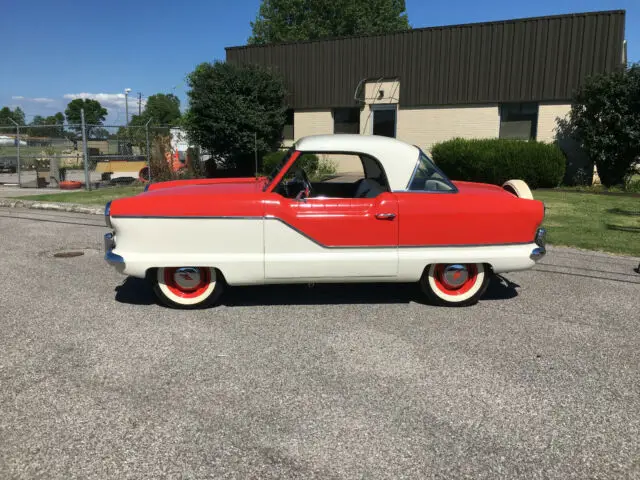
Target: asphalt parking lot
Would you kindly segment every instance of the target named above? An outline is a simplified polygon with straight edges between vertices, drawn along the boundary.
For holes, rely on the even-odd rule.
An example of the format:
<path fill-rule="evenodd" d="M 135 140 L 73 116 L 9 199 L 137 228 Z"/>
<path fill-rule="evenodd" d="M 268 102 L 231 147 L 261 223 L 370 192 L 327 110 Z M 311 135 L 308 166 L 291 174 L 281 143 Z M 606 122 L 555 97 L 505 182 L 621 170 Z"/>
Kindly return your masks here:
<path fill-rule="evenodd" d="M 535 270 L 505 275 L 505 281 L 495 281 L 480 305 L 463 309 L 443 309 L 421 304 L 416 288 L 407 285 L 287 286 L 229 289 L 223 306 L 207 311 L 177 311 L 159 307 L 143 282 L 118 275 L 102 260 L 103 217 L 2 208 L 0 217 L 0 478 L 398 478 L 640 478 L 640 275 L 633 271 L 640 260 L 555 248 Z M 81 251 L 83 256 L 56 259 L 54 252 Z"/>

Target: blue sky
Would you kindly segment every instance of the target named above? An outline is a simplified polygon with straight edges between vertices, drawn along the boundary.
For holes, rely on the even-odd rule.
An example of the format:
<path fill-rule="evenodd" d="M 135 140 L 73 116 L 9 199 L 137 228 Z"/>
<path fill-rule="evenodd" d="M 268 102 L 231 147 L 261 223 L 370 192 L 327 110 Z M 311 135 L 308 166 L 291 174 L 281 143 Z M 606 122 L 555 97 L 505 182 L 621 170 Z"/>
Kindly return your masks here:
<path fill-rule="evenodd" d="M 109 110 L 108 123 L 125 123 L 123 90 L 130 87 L 129 111 L 137 110 L 136 95 L 139 90 L 145 96 L 160 92 L 177 94 L 186 105 L 184 77 L 200 62 L 224 59 L 226 46 L 244 45 L 250 33 L 250 21 L 255 18 L 261 0 L 189 0 L 180 2 L 161 0 L 113 0 L 109 2 L 32 0 L 3 2 L 0 24 L 3 39 L 2 58 L 0 70 L 0 106 L 21 106 L 30 121 L 35 114 L 48 115 L 62 110 L 74 96 L 86 94 L 101 101 Z M 453 0 L 442 2 L 406 0 L 409 22 L 414 28 L 432 26 L 589 11 L 623 9 L 627 11 L 626 34 L 629 61 L 640 61 L 640 27 L 640 0 L 540 0 L 533 2 L 520 2 L 512 0 Z"/>

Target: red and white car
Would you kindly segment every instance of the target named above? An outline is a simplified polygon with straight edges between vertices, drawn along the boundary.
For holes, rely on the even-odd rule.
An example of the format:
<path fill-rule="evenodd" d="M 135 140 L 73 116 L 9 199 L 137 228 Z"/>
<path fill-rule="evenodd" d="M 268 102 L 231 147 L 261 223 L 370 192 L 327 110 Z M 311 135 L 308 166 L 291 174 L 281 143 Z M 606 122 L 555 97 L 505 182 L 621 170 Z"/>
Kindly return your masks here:
<path fill-rule="evenodd" d="M 114 231 L 105 236 L 106 261 L 123 274 L 150 280 L 159 299 L 168 306 L 188 308 L 214 305 L 226 286 L 286 283 L 419 282 L 423 292 L 435 304 L 450 306 L 472 305 L 483 295 L 492 274 L 529 269 L 545 254 L 543 221 L 544 204 L 533 199 L 528 186 L 518 179 L 501 186 L 449 180 L 419 148 L 391 138 L 359 135 L 321 135 L 305 137 L 296 142 L 270 176 L 253 178 L 180 180 L 150 184 L 144 193 L 111 201 L 105 208 L 106 224 Z M 333 162 L 332 175 L 310 179 L 304 168 L 310 157 Z"/>

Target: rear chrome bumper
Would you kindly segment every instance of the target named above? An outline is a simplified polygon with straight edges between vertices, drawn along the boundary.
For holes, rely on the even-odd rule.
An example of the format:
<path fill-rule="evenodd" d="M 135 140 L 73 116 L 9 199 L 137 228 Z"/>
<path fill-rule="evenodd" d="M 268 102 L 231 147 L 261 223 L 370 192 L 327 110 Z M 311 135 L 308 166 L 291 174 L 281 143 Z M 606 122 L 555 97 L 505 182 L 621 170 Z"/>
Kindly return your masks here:
<path fill-rule="evenodd" d="M 534 241 L 538 247 L 534 248 L 530 254 L 530 258 L 536 262 L 543 258 L 546 254 L 546 230 L 543 228 L 539 228 L 536 233 Z"/>
<path fill-rule="evenodd" d="M 107 233 L 104 237 L 104 244 L 105 254 L 104 258 L 106 262 L 114 266 L 119 265 L 124 265 L 124 258 L 112 252 L 115 247 L 115 239 L 113 233 Z"/>

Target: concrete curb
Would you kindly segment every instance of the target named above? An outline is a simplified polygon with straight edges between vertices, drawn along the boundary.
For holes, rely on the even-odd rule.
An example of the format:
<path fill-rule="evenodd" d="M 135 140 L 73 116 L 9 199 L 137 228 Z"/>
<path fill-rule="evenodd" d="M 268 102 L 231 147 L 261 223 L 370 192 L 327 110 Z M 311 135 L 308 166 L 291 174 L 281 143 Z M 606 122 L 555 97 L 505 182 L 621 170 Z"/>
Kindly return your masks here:
<path fill-rule="evenodd" d="M 104 207 L 58 202 L 48 202 L 12 199 L 0 199 L 0 207 L 17 208 L 23 208 L 41 210 L 60 211 L 78 213 L 101 215 L 104 215 Z"/>

